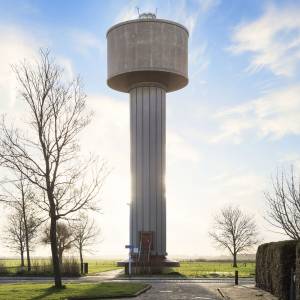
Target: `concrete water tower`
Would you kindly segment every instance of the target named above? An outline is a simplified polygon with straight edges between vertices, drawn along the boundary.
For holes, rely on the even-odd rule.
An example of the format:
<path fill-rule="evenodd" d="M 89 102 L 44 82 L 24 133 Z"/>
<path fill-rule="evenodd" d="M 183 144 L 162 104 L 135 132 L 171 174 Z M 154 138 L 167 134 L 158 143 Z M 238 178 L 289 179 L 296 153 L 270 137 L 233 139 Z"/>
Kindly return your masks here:
<path fill-rule="evenodd" d="M 188 85 L 188 30 L 180 24 L 167 20 L 157 19 L 154 13 L 140 14 L 138 19 L 120 23 L 110 28 L 107 33 L 108 73 L 107 83 L 112 89 L 130 94 L 130 134 L 131 156 L 131 193 L 130 216 L 130 243 L 136 250 L 133 254 L 133 271 L 140 272 L 160 272 L 164 266 L 177 266 L 178 263 L 166 259 L 166 208 L 165 185 L 166 153 L 166 93 L 178 90 Z M 123 262 L 125 266 L 129 263 Z"/>

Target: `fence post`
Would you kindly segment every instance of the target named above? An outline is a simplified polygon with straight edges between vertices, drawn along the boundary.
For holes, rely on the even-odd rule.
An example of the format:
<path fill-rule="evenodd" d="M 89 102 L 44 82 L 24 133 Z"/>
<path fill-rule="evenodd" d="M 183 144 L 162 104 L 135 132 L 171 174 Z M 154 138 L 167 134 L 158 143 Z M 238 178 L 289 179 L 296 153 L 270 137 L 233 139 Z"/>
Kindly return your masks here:
<path fill-rule="evenodd" d="M 238 280 L 239 281 L 238 275 L 238 271 L 236 269 L 235 274 L 235 285 L 238 285 L 239 284 Z"/>

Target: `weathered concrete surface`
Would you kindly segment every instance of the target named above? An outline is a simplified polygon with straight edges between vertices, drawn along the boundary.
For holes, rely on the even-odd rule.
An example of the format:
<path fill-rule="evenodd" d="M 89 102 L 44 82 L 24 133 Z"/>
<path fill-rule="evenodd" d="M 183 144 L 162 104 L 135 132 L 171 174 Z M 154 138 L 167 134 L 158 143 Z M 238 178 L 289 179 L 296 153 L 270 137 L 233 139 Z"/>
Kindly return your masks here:
<path fill-rule="evenodd" d="M 238 286 L 224 287 L 220 288 L 220 290 L 226 300 L 253 300 L 257 299 L 266 300 L 278 300 L 278 298 L 274 296 L 269 293 L 257 288 L 253 285 L 248 285 L 246 286 Z"/>
<path fill-rule="evenodd" d="M 155 19 L 138 19 L 117 24 L 109 29 L 107 34 L 108 76 L 107 84 L 112 88 L 124 92 L 128 92 L 134 84 L 145 82 L 156 82 L 161 84 L 165 87 L 166 91 L 174 91 L 184 87 L 188 82 L 188 33 L 186 28 L 177 23 L 165 20 Z"/>

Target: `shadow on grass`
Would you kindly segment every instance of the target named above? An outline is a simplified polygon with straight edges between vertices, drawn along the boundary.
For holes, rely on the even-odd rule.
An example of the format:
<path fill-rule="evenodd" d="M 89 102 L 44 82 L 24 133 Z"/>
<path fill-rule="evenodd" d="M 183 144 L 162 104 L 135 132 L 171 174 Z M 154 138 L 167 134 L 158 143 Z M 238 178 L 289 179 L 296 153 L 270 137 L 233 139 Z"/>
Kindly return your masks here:
<path fill-rule="evenodd" d="M 35 297 L 31 298 L 31 300 L 38 300 L 43 299 L 48 296 L 53 295 L 51 294 L 57 293 L 61 291 L 65 290 L 66 287 L 60 288 L 60 289 L 53 286 L 49 288 L 46 288 L 44 293 L 41 295 L 39 295 Z"/>

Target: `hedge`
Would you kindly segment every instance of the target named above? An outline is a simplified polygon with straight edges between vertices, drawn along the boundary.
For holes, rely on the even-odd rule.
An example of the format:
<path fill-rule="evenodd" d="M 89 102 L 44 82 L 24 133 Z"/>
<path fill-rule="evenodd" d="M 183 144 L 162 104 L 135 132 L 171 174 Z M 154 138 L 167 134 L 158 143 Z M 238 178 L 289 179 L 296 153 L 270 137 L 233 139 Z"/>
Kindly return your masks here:
<path fill-rule="evenodd" d="M 256 258 L 256 286 L 271 293 L 276 296 L 281 300 L 289 300 L 290 287 L 291 281 L 291 273 L 294 268 L 295 271 L 296 261 L 296 251 L 297 241 L 282 241 L 280 242 L 274 242 L 261 245 L 258 248 Z"/>

